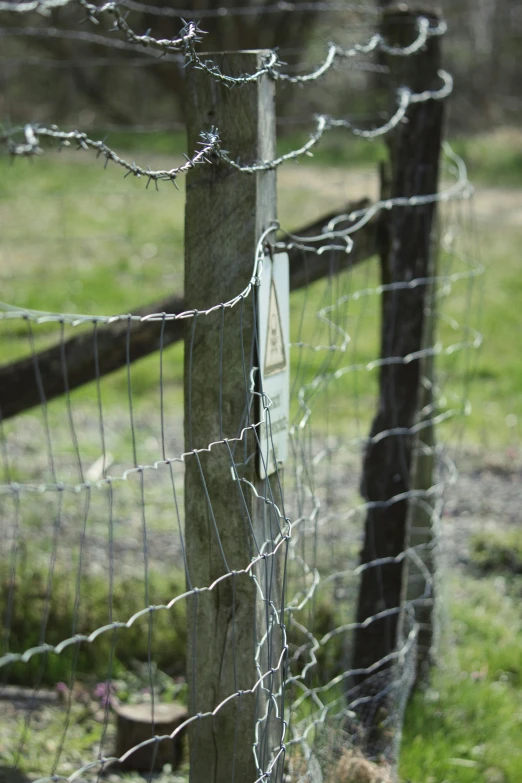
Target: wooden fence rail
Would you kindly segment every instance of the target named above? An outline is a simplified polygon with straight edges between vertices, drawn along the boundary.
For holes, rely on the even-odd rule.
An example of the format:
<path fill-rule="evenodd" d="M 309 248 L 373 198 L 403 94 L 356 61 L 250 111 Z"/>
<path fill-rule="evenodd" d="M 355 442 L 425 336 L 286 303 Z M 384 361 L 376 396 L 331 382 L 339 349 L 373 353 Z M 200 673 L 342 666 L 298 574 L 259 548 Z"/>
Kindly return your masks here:
<path fill-rule="evenodd" d="M 133 362 L 183 339 L 184 333 L 184 320 L 171 320 L 165 323 L 162 340 L 162 321 L 132 321 L 124 319 L 110 324 L 98 324 L 95 329 L 81 330 L 79 334 L 30 356 L 0 367 L 0 417 L 5 420 L 66 393 L 67 389 L 72 390 L 118 370 L 127 365 L 128 358 Z M 377 214 L 362 228 L 357 231 L 352 253 L 336 252 L 334 264 L 330 253 L 304 256 L 300 250 L 294 248 L 289 250 L 290 270 L 290 286 L 292 291 L 298 290 L 324 277 L 352 267 L 374 256 L 377 251 L 377 229 L 379 218 Z M 162 300 L 134 310 L 133 315 L 142 317 L 152 313 L 180 313 L 187 308 L 182 296 L 173 294 Z M 342 208 L 298 229 L 294 233 L 300 237 L 316 236 L 327 223 L 339 213 L 347 214 L 368 204 L 364 200 L 348 204 Z M 42 395 L 36 380 L 38 373 L 41 380 Z M 325 240 L 326 245 L 332 240 Z"/>
<path fill-rule="evenodd" d="M 255 308 L 240 307 L 199 319 L 136 321 L 124 317 L 111 324 L 92 324 L 75 336 L 0 368 L 0 418 L 5 420 L 185 339 L 185 449 L 188 453 L 215 441 L 217 447 L 205 455 L 192 454 L 185 464 L 185 508 L 188 587 L 197 591 L 188 598 L 189 636 L 187 675 L 190 714 L 206 713 L 190 727 L 190 778 L 192 783 L 252 781 L 265 769 L 277 745 L 280 726 L 270 719 L 271 697 L 277 714 L 278 672 L 270 666 L 271 649 L 281 647 L 281 637 L 269 642 L 265 667 L 272 675 L 270 699 L 250 692 L 258 676 L 255 659 L 259 636 L 273 633 L 261 593 L 272 591 L 271 601 L 282 613 L 284 606 L 276 564 L 270 574 L 256 574 L 258 590 L 250 574 L 239 573 L 251 560 L 256 536 L 270 548 L 275 504 L 280 502 L 280 482 L 256 477 L 255 460 L 245 461 L 245 480 L 255 491 L 247 496 L 231 484 L 231 454 L 222 432 L 240 432 L 245 425 L 245 379 L 256 353 Z M 432 571 L 430 515 L 407 496 L 414 489 L 429 489 L 433 484 L 433 359 L 422 351 L 433 343 L 435 297 L 433 285 L 403 286 L 410 280 L 437 276 L 433 239 L 437 207 L 434 203 L 396 207 L 375 216 L 355 234 L 352 253 L 334 251 L 316 255 L 289 248 L 291 292 L 348 269 L 379 253 L 382 281 L 379 398 L 363 462 L 361 492 L 368 504 L 361 564 L 384 560 L 380 566 L 361 569 L 351 667 L 359 672 L 348 685 L 365 688 L 366 673 L 396 651 L 404 628 L 403 602 L 421 597 L 401 556 L 410 545 L 426 545 L 425 567 Z M 184 297 L 174 295 L 133 312 L 135 316 L 201 310 L 244 289 L 249 281 L 258 240 L 275 218 L 275 171 L 245 175 L 217 162 L 215 166 L 193 168 L 187 179 Z M 232 148 L 233 159 L 265 160 L 275 157 L 274 83 L 268 75 L 231 91 L 196 68 L 188 73 L 187 121 L 190 149 L 195 147 L 200 128 L 216 123 Z M 382 198 L 415 197 L 437 193 L 443 117 L 443 101 L 430 100 L 409 106 L 405 121 L 389 135 L 387 166 L 383 168 Z M 388 69 L 390 100 L 395 103 L 397 89 L 406 85 L 416 94 L 439 86 L 440 36 L 430 36 L 425 48 L 406 58 L 380 54 Z M 381 753 L 388 742 L 384 718 L 393 709 L 395 668 L 387 662 L 380 672 L 381 705 L 371 684 L 372 709 L 361 708 L 360 719 L 367 730 L 366 749 L 372 756 Z M 387 43 L 404 47 L 414 39 L 420 11 L 393 5 L 383 10 L 381 32 Z M 263 63 L 261 51 L 211 55 L 224 74 L 255 73 Z M 421 625 L 421 665 L 428 661 L 432 640 L 432 602 L 417 610 Z M 256 769 L 253 752 L 260 713 L 266 716 L 264 747 Z M 332 213 L 294 232 L 303 237 L 316 235 L 337 213 Z M 424 416 L 427 425 L 421 436 L 413 437 L 412 428 Z M 243 446 L 254 452 L 253 434 L 246 433 Z M 345 206 L 346 214 L 368 204 L 362 201 Z M 197 589 L 217 582 L 216 588 L 201 595 Z M 421 12 L 436 26 L 439 17 L 429 12 Z M 226 354 L 226 375 L 219 363 Z M 259 503 L 259 498 L 271 498 L 273 503 Z M 246 531 L 245 513 L 252 527 Z M 221 702 L 223 709 L 211 714 Z"/>

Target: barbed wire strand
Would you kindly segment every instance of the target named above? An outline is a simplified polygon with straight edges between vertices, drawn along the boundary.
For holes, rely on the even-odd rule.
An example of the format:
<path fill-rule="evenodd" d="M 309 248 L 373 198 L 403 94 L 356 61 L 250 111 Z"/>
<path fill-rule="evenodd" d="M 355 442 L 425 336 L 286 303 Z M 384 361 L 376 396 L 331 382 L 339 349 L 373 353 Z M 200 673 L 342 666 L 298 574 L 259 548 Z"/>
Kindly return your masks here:
<path fill-rule="evenodd" d="M 266 241 L 280 229 L 275 222 L 261 234 L 252 261 L 252 274 L 246 286 L 226 300 L 201 309 L 168 314 L 89 316 L 39 311 L 0 303 L 0 323 L 20 319 L 30 328 L 58 322 L 63 349 L 65 327 L 88 326 L 92 329 L 96 356 L 97 416 L 101 436 L 103 468 L 99 479 L 87 481 L 67 379 L 67 360 L 62 349 L 68 427 L 74 448 L 76 481 L 65 481 L 51 434 L 53 424 L 40 380 L 45 449 L 51 481 L 38 480 L 38 471 L 27 481 L 8 464 L 10 443 L 1 429 L 6 477 L 0 493 L 9 496 L 17 511 L 12 533 L 10 580 L 16 579 L 16 542 L 22 518 L 21 504 L 49 496 L 59 509 L 53 528 L 53 540 L 39 643 L 21 651 L 2 650 L 0 669 L 37 659 L 41 678 L 47 657 L 75 650 L 64 727 L 49 776 L 38 778 L 38 783 L 76 780 L 95 772 L 99 777 L 110 763 L 127 761 L 142 749 L 151 748 L 153 762 L 160 743 L 167 742 L 201 721 L 214 719 L 221 711 L 250 694 L 259 701 L 251 748 L 259 783 L 283 776 L 288 751 L 298 747 L 300 754 L 288 760 L 296 781 L 306 779 L 296 770 L 302 757 L 310 769 L 317 763 L 315 733 L 338 720 L 354 720 L 362 706 L 375 711 L 385 696 L 394 693 L 394 712 L 385 725 L 394 726 L 412 682 L 419 629 L 415 608 L 433 600 L 434 577 L 424 561 L 438 545 L 443 492 L 456 476 L 453 464 L 436 447 L 423 449 L 439 461 L 440 471 L 428 489 L 411 488 L 384 500 L 331 506 L 321 474 L 334 452 L 338 457 L 388 438 L 416 438 L 423 430 L 462 414 L 462 405 L 440 410 L 432 403 L 410 427 L 393 426 L 366 438 L 346 438 L 338 450 L 311 437 L 312 402 L 347 373 L 369 372 L 389 364 L 406 364 L 435 355 L 452 355 L 478 347 L 480 337 L 467 322 L 462 327 L 452 315 L 436 312 L 453 337 L 445 342 L 442 338 L 411 354 L 339 364 L 353 340 L 346 318 L 346 306 L 374 295 L 440 285 L 440 300 L 461 280 L 472 280 L 481 270 L 470 258 L 449 247 L 460 268 L 407 281 L 352 290 L 344 277 L 338 290 L 327 279 L 325 295 L 315 313 L 316 331 L 312 342 L 299 333 L 293 347 L 313 358 L 321 352 L 323 360 L 312 368 L 300 364 L 295 378 L 294 409 L 289 435 L 294 459 L 282 500 L 276 500 L 269 482 L 255 485 L 242 473 L 260 447 L 260 427 L 267 427 L 271 451 L 275 452 L 271 421 L 273 400 L 260 389 L 253 349 L 243 345 L 244 413 L 240 424 L 231 434 L 223 430 L 221 392 L 218 405 L 219 438 L 179 454 L 168 445 L 164 394 L 163 333 L 168 321 L 192 318 L 194 330 L 199 316 L 215 316 L 220 336 L 220 385 L 226 372 L 223 339 L 225 317 L 229 309 L 253 303 L 270 259 Z M 233 594 L 232 627 L 235 642 L 236 579 L 250 578 L 262 610 L 254 652 L 254 674 L 248 688 L 227 694 L 211 707 L 187 716 L 171 733 L 159 734 L 153 726 L 150 737 L 116 757 L 102 753 L 110 711 L 105 703 L 103 738 L 97 758 L 91 761 L 75 759 L 71 774 L 61 775 L 59 764 L 72 718 L 73 685 L 80 646 L 90 645 L 106 634 L 112 637 L 109 670 L 110 682 L 116 634 L 148 621 L 147 665 L 153 723 L 155 698 L 152 665 L 153 618 L 189 599 L 196 601 L 228 584 Z M 354 128 L 349 121 L 318 115 L 316 129 L 305 146 L 272 160 L 244 164 L 230 158 L 217 129 L 202 132 L 199 150 L 178 168 L 154 171 L 125 161 L 102 141 L 93 141 L 86 133 L 36 125 L 3 131 L 0 138 L 14 157 L 40 155 L 40 138 L 91 150 L 135 176 L 156 182 L 173 181 L 197 165 L 225 165 L 248 175 L 272 169 L 309 153 L 327 130 L 340 127 L 369 140 L 393 132 L 413 104 L 444 99 L 452 92 L 451 76 L 439 70 L 442 87 L 416 94 L 404 85 L 397 92 L 397 109 L 383 125 L 367 130 Z M 108 15 L 128 45 L 149 47 L 167 54 L 178 52 L 219 82 L 238 87 L 267 75 L 276 80 L 307 84 L 321 78 L 338 60 L 381 49 L 391 56 L 412 56 L 424 46 L 429 36 L 443 34 L 444 25 L 432 29 L 425 18 L 419 19 L 417 40 L 402 49 L 388 46 L 379 34 L 366 44 L 344 51 L 332 44 L 321 67 L 300 76 L 281 73 L 277 56 L 271 52 L 261 70 L 232 79 L 223 75 L 213 62 L 202 62 L 194 50 L 203 33 L 195 23 L 186 23 L 178 39 L 157 39 L 134 33 L 116 2 L 95 6 L 85 0 L 75 0 L 93 24 Z M 423 510 L 435 532 L 432 542 L 405 546 L 402 552 L 355 565 L 351 560 L 323 575 L 323 556 L 317 544 L 320 535 L 331 535 L 373 509 L 391 508 L 406 501 Z M 421 584 L 414 598 L 383 608 L 362 620 L 338 619 L 332 630 L 317 632 L 312 611 L 322 592 L 345 580 L 356 580 L 364 571 L 409 562 Z M 303 253 L 351 253 L 359 230 L 378 212 L 470 198 L 472 192 L 463 163 L 446 147 L 455 183 L 440 192 L 417 197 L 386 199 L 332 219 L 316 237 L 285 236 L 275 244 L 278 252 L 297 247 Z M 131 371 L 130 326 L 133 322 L 161 321 L 160 378 L 161 387 L 159 461 L 140 461 L 137 410 L 134 406 Z M 125 432 L 130 433 L 131 467 L 108 474 L 107 409 L 101 405 L 101 379 L 97 346 L 98 323 L 127 323 Z M 117 621 L 112 614 L 115 580 L 114 545 L 115 495 L 132 476 L 137 478 L 144 588 L 142 608 Z M 198 463 L 212 538 L 222 556 L 222 573 L 198 588 L 191 582 L 173 469 L 190 458 Z M 151 514 L 147 513 L 146 479 L 165 476 L 171 488 L 176 534 L 187 585 L 162 603 L 149 592 L 150 567 L 149 536 Z M 108 622 L 86 632 L 77 632 L 82 572 L 87 562 L 87 519 L 96 491 L 108 492 L 110 531 L 110 593 Z M 66 499 L 85 492 L 76 576 L 72 634 L 55 644 L 45 641 L 57 555 L 59 527 L 64 523 Z M 246 533 L 252 541 L 251 560 L 231 568 L 207 487 L 206 467 L 199 456 L 221 449 L 229 457 L 231 487 L 243 500 Z M 344 668 L 334 676 L 320 678 L 319 654 L 346 634 L 398 615 L 404 616 L 405 630 L 394 649 L 367 667 Z M 38 0 L 17 4 L 1 1 L 0 11 L 49 13 L 73 0 Z M 261 536 L 255 534 L 247 499 L 262 508 L 268 521 Z M 283 583 L 293 589 L 289 599 L 275 579 L 275 562 L 281 567 Z M 279 3 L 266 12 L 277 12 L 311 4 Z M 362 676 L 374 689 L 362 690 L 353 679 Z M 18 750 L 28 738 L 29 709 Z M 30 344 L 38 380 L 37 356 L 31 330 Z M 127 8 L 146 10 L 134 0 L 126 0 Z M 6 615 L 11 623 L 13 596 Z M 232 664 L 237 667 L 233 643 Z"/>

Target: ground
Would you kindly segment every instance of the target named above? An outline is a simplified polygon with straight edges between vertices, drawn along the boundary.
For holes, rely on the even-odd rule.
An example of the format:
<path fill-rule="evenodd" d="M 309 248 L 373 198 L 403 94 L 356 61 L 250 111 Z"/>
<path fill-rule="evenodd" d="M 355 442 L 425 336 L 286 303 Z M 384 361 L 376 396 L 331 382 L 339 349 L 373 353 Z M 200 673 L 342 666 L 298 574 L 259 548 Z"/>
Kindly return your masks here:
<path fill-rule="evenodd" d="M 479 182 L 471 212 L 468 204 L 446 216 L 465 235 L 467 259 L 486 268 L 483 298 L 468 299 L 468 288 L 456 286 L 446 301 L 448 315 L 478 327 L 485 335 L 484 347 L 473 364 L 474 380 L 468 391 L 473 406 L 462 434 L 459 428 L 441 428 L 461 477 L 447 492 L 442 545 L 446 602 L 441 617 L 442 638 L 438 668 L 428 689 L 416 694 L 406 717 L 400 777 L 418 783 L 518 783 L 522 776 L 521 670 L 518 635 L 522 630 L 520 577 L 501 562 L 486 567 L 477 550 L 477 536 L 489 541 L 492 533 L 508 537 L 520 525 L 522 357 L 516 342 L 522 303 L 518 252 L 522 219 L 522 189 L 488 182 Z M 120 177 L 69 157 L 56 166 L 53 159 L 38 160 L 30 170 L 22 160 L 3 177 L 0 187 L 0 218 L 6 227 L 0 257 L 3 298 L 25 306 L 77 312 L 125 312 L 181 285 L 182 198 L 174 192 L 161 200 L 134 181 L 125 192 Z M 376 193 L 376 178 L 369 171 L 331 166 L 284 166 L 279 179 L 279 208 L 282 225 L 291 229 L 349 200 Z M 37 622 L 41 616 L 47 563 L 52 550 L 65 565 L 81 534 L 75 522 L 83 513 L 75 500 L 65 509 L 56 551 L 50 546 L 49 527 L 53 504 L 45 494 L 35 495 L 23 518 L 25 537 L 19 555 L 33 577 L 22 580 L 32 591 L 24 594 L 30 621 Z M 39 413 L 35 410 L 22 420 L 4 423 L 14 480 L 47 481 L 49 468 Z M 115 490 L 112 556 L 119 577 L 135 579 L 143 547 L 139 498 L 135 486 L 126 494 Z M 21 756 L 23 770 L 30 779 L 52 769 L 67 712 L 62 703 L 44 701 L 36 706 L 33 727 Z M 140 461 L 148 462 L 159 449 L 157 410 L 158 363 L 148 359 L 133 367 L 133 386 Z M 173 589 L 162 581 L 172 560 L 179 556 L 179 538 L 172 535 L 172 505 L 159 502 L 166 487 L 156 475 L 147 482 L 147 500 L 156 508 L 147 539 L 150 562 L 159 575 L 158 595 Z M 103 726 L 93 680 L 78 697 L 60 771 L 69 774 L 85 753 L 97 752 Z M 119 472 L 132 464 L 132 445 L 127 431 L 128 413 L 121 403 L 127 390 L 127 378 L 121 372 L 103 382 L 103 397 L 112 470 Z M 98 613 L 105 593 L 108 563 L 107 510 L 102 497 L 88 527 L 82 607 L 87 607 L 85 589 Z M 361 373 L 359 386 L 339 384 L 329 401 L 340 414 L 336 425 L 347 433 L 366 433 L 373 408 L 373 380 Z M 94 470 L 100 451 L 96 398 L 91 387 L 72 396 L 84 468 Z M 181 352 L 176 348 L 169 355 L 169 374 L 164 379 L 169 395 L 167 450 L 175 454 L 181 451 Z M 4 699 L 4 718 L 0 718 L 0 763 L 7 767 L 14 762 L 27 702 Z M 365 363 L 376 357 L 377 335 L 373 327 L 377 304 L 374 296 L 367 310 L 354 308 L 357 338 L 350 361 Z M 58 464 L 74 482 L 77 468 L 70 460 L 71 436 L 61 403 L 49 407 Z M 69 634 L 74 612 L 74 578 L 78 564 L 75 558 L 54 588 L 63 598 L 58 639 Z M 447 396 L 465 393 L 471 372 L 459 362 L 448 365 Z M 21 329 L 1 344 L 5 361 L 28 351 L 27 332 Z M 331 497 L 358 493 L 356 472 L 347 479 L 341 472 L 330 480 Z M 376 265 L 354 272 L 351 291 L 377 285 Z M 131 607 L 122 595 L 120 607 L 126 616 L 142 604 L 142 572 Z M 146 692 L 146 684 L 137 673 L 130 686 L 123 673 L 121 691 Z M 100 624 L 99 616 L 84 609 L 80 622 Z M 42 345 L 57 336 L 42 329 Z M 179 474 L 174 481 L 182 504 L 182 482 Z M 305 306 L 303 298 L 294 297 L 296 312 Z M 4 520 L 13 512 L 3 498 Z M 310 378 L 320 365 L 310 358 Z M 357 402 L 347 404 L 347 391 Z"/>

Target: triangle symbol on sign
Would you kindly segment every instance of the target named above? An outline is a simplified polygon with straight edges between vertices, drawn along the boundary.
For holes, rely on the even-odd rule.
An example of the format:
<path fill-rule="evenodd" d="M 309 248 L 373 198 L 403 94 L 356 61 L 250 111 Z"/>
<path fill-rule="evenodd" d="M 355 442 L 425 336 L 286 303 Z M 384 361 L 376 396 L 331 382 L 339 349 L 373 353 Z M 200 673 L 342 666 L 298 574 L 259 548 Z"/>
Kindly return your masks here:
<path fill-rule="evenodd" d="M 268 313 L 266 347 L 265 352 L 264 375 L 266 376 L 278 373 L 286 367 L 286 358 L 285 345 L 280 312 L 276 289 L 273 279 L 271 283 Z"/>

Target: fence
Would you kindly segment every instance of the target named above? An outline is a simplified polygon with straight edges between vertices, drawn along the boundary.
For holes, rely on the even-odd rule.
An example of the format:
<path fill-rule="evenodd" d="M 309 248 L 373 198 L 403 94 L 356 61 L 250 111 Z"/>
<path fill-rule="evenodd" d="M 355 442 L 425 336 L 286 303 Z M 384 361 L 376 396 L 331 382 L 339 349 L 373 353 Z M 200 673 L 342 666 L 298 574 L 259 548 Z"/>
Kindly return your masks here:
<path fill-rule="evenodd" d="M 443 313 L 442 305 L 453 285 L 471 283 L 478 271 L 466 253 L 459 213 L 436 216 L 436 205 L 470 197 L 464 165 L 447 149 L 446 162 L 455 182 L 438 190 L 443 104 L 452 86 L 440 63 L 441 21 L 400 8 L 387 9 L 369 42 L 347 51 L 330 44 L 324 63 L 308 75 L 288 75 L 271 50 L 200 56 L 201 30 L 188 22 L 175 40 L 137 34 L 116 3 L 99 7 L 79 0 L 91 23 L 111 14 L 125 42 L 187 57 L 187 126 L 190 157 L 180 166 L 149 168 L 127 160 L 87 133 L 31 124 L 2 133 L 12 157 L 39 156 L 44 140 L 94 151 L 109 164 L 158 187 L 186 176 L 184 293 L 124 315 L 66 314 L 59 307 L 38 311 L 17 296 L 1 310 L 9 362 L 0 367 L 4 482 L 2 486 L 4 652 L 0 660 L 5 693 L 25 699 L 22 711 L 13 710 L 8 762 L 42 779 L 83 779 L 124 767 L 150 771 L 178 764 L 184 731 L 189 737 L 188 773 L 192 781 L 349 780 L 360 770 L 391 781 L 397 759 L 403 710 L 416 676 L 424 675 L 434 651 L 437 533 L 445 488 L 455 475 L 449 458 L 436 443 L 434 429 L 463 411 L 463 401 L 449 383 L 442 398 L 438 386 L 443 374 L 458 375 L 452 363 L 479 343 L 470 325 Z M 311 151 L 331 129 L 340 127 L 370 141 L 384 135 L 389 142 L 377 201 L 361 200 L 289 234 L 276 221 L 276 170 Z M 310 139 L 298 149 L 276 155 L 275 88 L 281 82 L 316 82 L 340 60 L 378 51 L 387 74 L 388 114 L 379 126 L 357 129 L 349 121 L 320 115 Z M 52 749 L 33 759 L 34 730 L 43 721 Z M 68 633 L 58 622 L 62 604 L 70 606 Z M 436 220 L 442 221 L 443 252 L 437 261 Z M 130 684 L 127 669 L 134 657 L 144 663 Z M 365 321 L 375 327 L 381 312 L 378 348 Z M 27 12 L 65 3 L 27 3 Z M 62 701 L 41 718 L 41 703 Z M 29 685 L 29 691 L 9 690 L 9 682 Z M 58 696 L 43 687 L 59 680 Z M 357 466 L 362 453 L 362 476 L 357 489 Z M 149 356 L 143 374 L 136 361 Z M 139 397 L 145 381 L 152 394 Z"/>
<path fill-rule="evenodd" d="M 103 22 L 95 29 L 77 25 L 78 13 L 66 6 L 53 7 L 50 20 L 42 14 L 3 13 L 0 29 L 0 60 L 2 64 L 2 115 L 16 121 L 62 122 L 85 129 L 89 125 L 98 129 L 118 126 L 169 127 L 182 121 L 183 58 L 174 52 L 159 60 L 127 41 L 109 34 Z M 452 34 L 446 41 L 444 62 L 457 81 L 456 96 L 446 121 L 451 135 L 502 126 L 518 126 L 521 108 L 517 87 L 520 76 L 518 50 L 522 27 L 521 11 L 512 0 L 480 1 L 439 2 L 450 25 Z M 334 32 L 336 42 L 345 49 L 370 37 L 377 22 L 378 6 L 391 5 L 384 0 L 373 4 L 329 2 L 222 4 L 216 0 L 200 0 L 197 13 L 205 31 L 205 48 L 209 51 L 268 48 L 278 50 L 287 72 L 299 73 L 307 61 L 322 58 L 325 39 Z M 279 90 L 278 121 L 300 125 L 312 112 L 377 117 L 374 85 L 382 73 L 381 64 L 361 59 L 351 60 L 350 91 L 347 95 L 345 78 L 330 77 L 327 91 L 310 83 L 306 91 Z M 172 38 L 178 33 L 178 17 L 192 19 L 193 10 L 167 7 L 127 1 L 124 7 L 131 10 L 135 29 L 152 29 L 156 38 Z M 2 9 L 13 8 L 16 4 L 7 2 Z M 38 106 L 34 105 L 33 95 L 39 94 Z M 29 6 L 19 3 L 21 10 Z"/>

